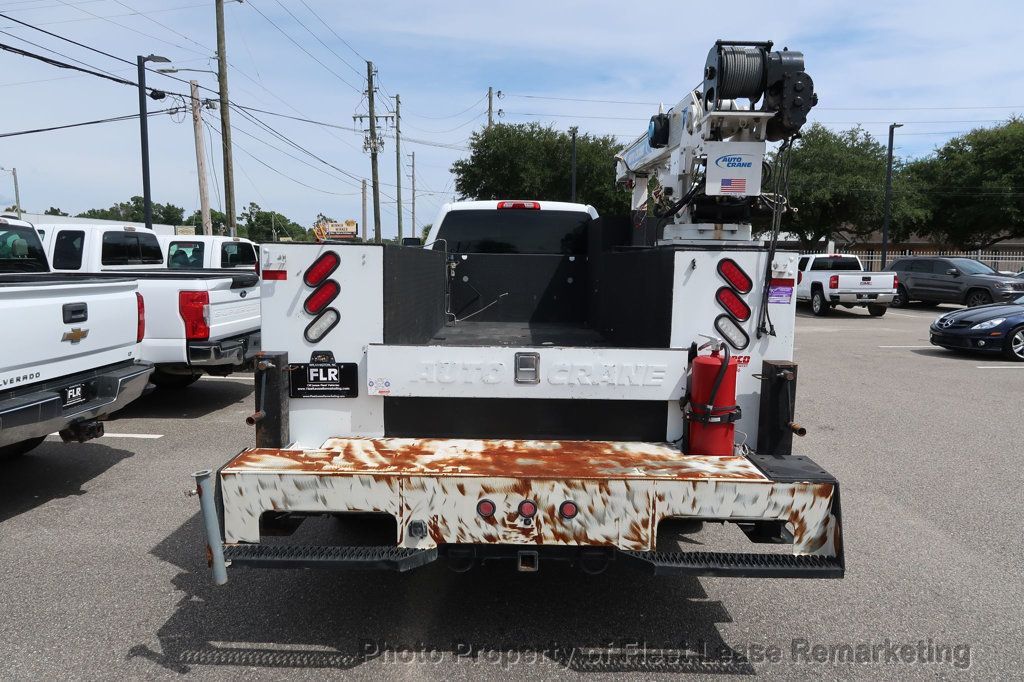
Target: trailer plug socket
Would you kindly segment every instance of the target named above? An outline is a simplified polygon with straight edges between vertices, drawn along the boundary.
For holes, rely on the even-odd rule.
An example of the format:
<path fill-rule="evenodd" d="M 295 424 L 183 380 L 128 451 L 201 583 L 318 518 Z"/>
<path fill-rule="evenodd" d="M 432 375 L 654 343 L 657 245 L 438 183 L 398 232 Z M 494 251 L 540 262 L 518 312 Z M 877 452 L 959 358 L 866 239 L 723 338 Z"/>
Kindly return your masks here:
<path fill-rule="evenodd" d="M 408 525 L 408 533 L 411 538 L 420 539 L 426 538 L 428 534 L 427 524 L 421 520 L 413 520 Z"/>

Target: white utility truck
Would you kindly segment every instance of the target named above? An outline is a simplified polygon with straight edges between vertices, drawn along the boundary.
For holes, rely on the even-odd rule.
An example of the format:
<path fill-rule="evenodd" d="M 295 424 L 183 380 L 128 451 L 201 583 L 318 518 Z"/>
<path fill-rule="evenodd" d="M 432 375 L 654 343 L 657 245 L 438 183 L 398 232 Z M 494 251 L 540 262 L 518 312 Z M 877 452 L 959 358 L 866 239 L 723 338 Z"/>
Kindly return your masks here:
<path fill-rule="evenodd" d="M 826 316 L 837 304 L 847 308 L 866 307 L 870 315 L 878 317 L 884 315 L 896 292 L 898 281 L 896 274 L 891 272 L 865 272 L 860 259 L 854 255 L 832 254 L 801 255 L 798 265 L 797 300 L 810 303 L 812 312 L 819 316 Z"/>
<path fill-rule="evenodd" d="M 40 239 L 30 223 L 10 218 L 0 218 L 0 316 L 6 327 L 0 338 L 0 459 L 23 454 L 39 445 L 48 434 L 59 432 L 63 439 L 82 441 L 104 435 L 101 419 L 141 396 L 153 367 L 139 362 L 139 345 L 145 329 L 145 304 L 131 277 L 99 277 L 50 273 Z"/>
<path fill-rule="evenodd" d="M 143 359 L 156 365 L 151 381 L 159 387 L 182 388 L 195 382 L 204 373 L 222 376 L 245 367 L 260 348 L 260 292 L 258 276 L 253 272 L 237 269 L 175 271 L 166 268 L 164 254 L 157 236 L 145 229 L 77 224 L 47 225 L 44 242 L 52 271 L 68 273 L 119 274 L 136 279 L 149 311 L 150 322 L 141 350 Z"/>
<path fill-rule="evenodd" d="M 593 208 L 538 198 L 448 204 L 441 210 L 425 249 L 373 244 L 263 244 L 261 262 L 264 347 L 256 362 L 256 443 L 218 468 L 195 473 L 214 581 L 225 583 L 228 567 L 331 567 L 406 570 L 437 560 L 463 571 L 482 561 L 509 559 L 522 571 L 535 571 L 547 561 L 572 561 L 584 571 L 598 572 L 615 559 L 661 574 L 839 578 L 845 573 L 838 482 L 810 459 L 791 454 L 792 436 L 805 433 L 793 417 L 797 367 L 792 361 L 797 254 L 776 251 L 788 147 L 816 100 L 799 51 L 773 51 L 770 43 L 718 43 L 709 53 L 705 82 L 668 112 L 655 115 L 648 132 L 619 153 L 616 176 L 633 191 L 633 218 L 598 217 Z M 663 537 L 673 523 L 725 522 L 744 545 L 736 552 L 722 544 L 689 551 Z M 772 211 L 774 233 L 768 243 L 751 240 L 750 212 L 762 206 Z M 767 141 L 782 141 L 770 194 L 760 190 Z M 787 546 L 784 551 L 750 551 L 752 542 Z M 648 180 L 659 179 L 658 197 L 648 197 Z"/>
<path fill-rule="evenodd" d="M 258 262 L 257 245 L 248 239 L 238 237 L 191 235 L 156 235 L 165 256 L 165 265 L 170 269 L 198 270 L 203 269 L 240 269 L 255 270 Z"/>

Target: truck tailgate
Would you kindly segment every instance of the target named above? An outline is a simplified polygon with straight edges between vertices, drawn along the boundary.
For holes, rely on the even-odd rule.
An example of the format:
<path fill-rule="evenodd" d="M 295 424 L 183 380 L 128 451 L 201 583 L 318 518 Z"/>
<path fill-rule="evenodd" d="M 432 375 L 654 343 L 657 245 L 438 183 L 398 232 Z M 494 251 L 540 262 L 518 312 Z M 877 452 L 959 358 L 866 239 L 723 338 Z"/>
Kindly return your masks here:
<path fill-rule="evenodd" d="M 869 273 L 839 274 L 839 289 L 843 291 L 864 294 L 892 293 L 894 289 L 894 273 Z"/>
<path fill-rule="evenodd" d="M 111 279 L 78 281 L 54 280 L 0 286 L 0 315 L 10 324 L 0 343 L 0 390 L 55 378 L 134 358 L 136 354 L 137 320 L 136 281 Z"/>
<path fill-rule="evenodd" d="M 236 280 L 228 279 L 211 280 L 209 293 L 210 299 L 209 312 L 210 340 L 216 340 L 256 331 L 260 328 L 260 291 L 258 283 L 253 277 L 254 283 L 250 286 L 245 286 L 248 282 L 240 283 Z"/>

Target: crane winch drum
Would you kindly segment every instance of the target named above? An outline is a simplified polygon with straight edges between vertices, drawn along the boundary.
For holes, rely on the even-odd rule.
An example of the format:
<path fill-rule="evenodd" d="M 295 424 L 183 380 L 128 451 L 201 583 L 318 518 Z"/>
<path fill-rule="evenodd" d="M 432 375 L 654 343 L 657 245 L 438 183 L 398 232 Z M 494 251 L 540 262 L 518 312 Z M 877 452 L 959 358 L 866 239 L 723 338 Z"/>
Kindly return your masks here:
<path fill-rule="evenodd" d="M 703 100 L 705 111 L 717 111 L 728 108 L 722 103 L 729 100 L 750 99 L 752 111 L 757 102 L 761 101 L 760 111 L 776 113 L 768 123 L 766 139 L 770 141 L 780 140 L 797 133 L 806 121 L 808 113 L 817 102 L 811 77 L 804 71 L 803 53 L 795 51 L 771 51 L 772 42 L 740 42 L 719 40 L 709 52 L 704 73 Z"/>

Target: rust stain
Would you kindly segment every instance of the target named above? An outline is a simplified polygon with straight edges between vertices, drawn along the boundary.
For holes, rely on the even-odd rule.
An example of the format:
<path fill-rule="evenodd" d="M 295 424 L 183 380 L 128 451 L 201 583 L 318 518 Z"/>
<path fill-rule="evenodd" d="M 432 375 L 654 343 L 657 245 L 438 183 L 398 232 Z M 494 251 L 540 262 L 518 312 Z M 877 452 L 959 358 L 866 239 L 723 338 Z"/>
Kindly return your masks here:
<path fill-rule="evenodd" d="M 635 442 L 591 441 L 555 441 L 368 438 L 333 438 L 316 450 L 249 449 L 236 456 L 225 469 L 224 473 L 268 472 L 387 476 L 497 477 L 523 479 L 553 479 L 598 480 L 604 494 L 610 494 L 608 479 L 698 480 L 715 479 L 755 481 L 769 480 L 747 460 L 738 456 L 719 457 L 688 455 L 667 444 Z"/>

